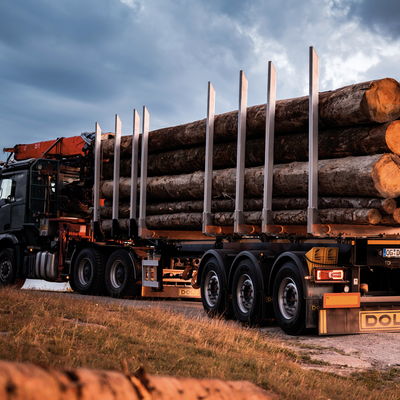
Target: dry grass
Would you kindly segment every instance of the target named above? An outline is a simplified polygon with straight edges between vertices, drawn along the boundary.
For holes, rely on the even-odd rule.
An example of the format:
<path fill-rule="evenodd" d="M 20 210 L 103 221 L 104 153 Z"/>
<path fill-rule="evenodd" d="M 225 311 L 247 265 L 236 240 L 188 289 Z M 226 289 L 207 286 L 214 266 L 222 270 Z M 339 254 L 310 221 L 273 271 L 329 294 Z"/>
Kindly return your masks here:
<path fill-rule="evenodd" d="M 392 373 L 392 379 L 382 379 L 381 375 L 343 377 L 302 368 L 300 364 L 302 358 L 280 346 L 276 341 L 254 331 L 221 321 L 201 320 L 197 321 L 159 309 L 135 309 L 103 304 L 61 296 L 56 296 L 2 289 L 0 293 L 0 359 L 35 362 L 44 365 L 59 367 L 89 367 L 122 370 L 121 363 L 127 363 L 132 372 L 143 365 L 149 373 L 180 376 L 207 377 L 235 380 L 249 380 L 288 399 L 399 399 L 400 385 L 397 381 L 398 375 Z M 369 381 L 369 377 L 374 380 L 374 385 Z"/>

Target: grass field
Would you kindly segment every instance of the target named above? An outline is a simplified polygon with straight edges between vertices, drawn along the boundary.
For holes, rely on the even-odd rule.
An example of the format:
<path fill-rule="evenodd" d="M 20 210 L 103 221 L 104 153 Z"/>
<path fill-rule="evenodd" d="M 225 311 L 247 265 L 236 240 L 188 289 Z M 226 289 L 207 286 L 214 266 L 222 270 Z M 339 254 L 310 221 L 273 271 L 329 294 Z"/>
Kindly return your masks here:
<path fill-rule="evenodd" d="M 133 372 L 142 365 L 151 374 L 198 377 L 208 377 L 235 380 L 248 380 L 276 393 L 284 399 L 400 399 L 399 371 L 395 370 L 384 372 L 368 372 L 347 377 L 306 369 L 301 365 L 303 358 L 281 346 L 277 341 L 252 329 L 216 320 L 194 320 L 159 309 L 144 309 L 126 308 L 65 297 L 6 289 L 1 289 L 0 294 L 0 359 L 35 362 L 41 365 L 60 367 L 86 367 L 121 370 L 124 363 Z"/>

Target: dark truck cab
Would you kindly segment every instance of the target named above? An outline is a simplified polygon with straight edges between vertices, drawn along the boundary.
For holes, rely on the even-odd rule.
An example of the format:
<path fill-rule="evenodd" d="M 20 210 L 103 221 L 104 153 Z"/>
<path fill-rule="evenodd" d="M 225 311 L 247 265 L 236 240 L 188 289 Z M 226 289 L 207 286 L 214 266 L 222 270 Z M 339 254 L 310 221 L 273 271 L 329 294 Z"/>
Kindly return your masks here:
<path fill-rule="evenodd" d="M 64 263 L 56 256 L 60 254 L 60 228 L 64 219 L 62 207 L 63 197 L 62 189 L 65 176 L 62 169 L 62 161 L 46 159 L 29 159 L 22 161 L 15 161 L 0 168 L 0 285 L 14 284 L 19 278 L 40 278 L 54 281 L 64 280 L 69 272 L 63 268 Z M 68 225 L 74 226 L 77 222 L 82 223 L 80 219 L 69 218 Z"/>

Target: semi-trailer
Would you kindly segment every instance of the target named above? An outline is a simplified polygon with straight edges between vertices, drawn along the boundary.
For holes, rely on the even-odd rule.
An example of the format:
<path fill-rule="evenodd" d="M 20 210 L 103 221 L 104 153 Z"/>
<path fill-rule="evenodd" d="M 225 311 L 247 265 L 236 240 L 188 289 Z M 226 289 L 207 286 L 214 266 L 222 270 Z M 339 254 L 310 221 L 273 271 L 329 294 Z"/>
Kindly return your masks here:
<path fill-rule="evenodd" d="M 215 93 L 211 83 L 208 88 L 208 105 L 205 133 L 204 197 L 201 230 L 184 229 L 181 224 L 175 229 L 158 229 L 147 224 L 147 207 L 149 135 L 149 113 L 144 106 L 142 130 L 140 135 L 138 112 L 134 112 L 131 154 L 131 170 L 129 218 L 120 218 L 119 212 L 121 133 L 121 120 L 115 117 L 115 132 L 103 134 L 97 122 L 94 133 L 71 138 L 59 138 L 45 142 L 16 146 L 9 150 L 10 158 L 0 169 L 0 285 L 8 285 L 25 278 L 42 279 L 55 282 L 68 281 L 74 290 L 83 294 L 106 294 L 117 297 L 128 296 L 187 298 L 200 298 L 208 316 L 223 316 L 253 325 L 274 318 L 282 329 L 289 334 L 299 334 L 309 329 L 317 330 L 320 335 L 400 330 L 400 227 L 383 224 L 370 225 L 321 223 L 318 217 L 318 101 L 316 54 L 312 48 L 310 54 L 309 139 L 309 167 L 307 225 L 275 224 L 272 217 L 275 95 L 276 82 L 274 66 L 269 63 L 268 98 L 266 109 L 263 207 L 259 223 L 249 223 L 245 217 L 244 202 L 247 90 L 246 76 L 241 72 L 238 118 L 237 161 L 235 172 L 235 210 L 232 214 L 232 224 L 215 224 L 213 205 L 213 149 Z M 103 165 L 102 142 L 113 140 L 113 178 L 111 218 L 103 219 L 100 210 L 104 205 L 100 187 Z"/>

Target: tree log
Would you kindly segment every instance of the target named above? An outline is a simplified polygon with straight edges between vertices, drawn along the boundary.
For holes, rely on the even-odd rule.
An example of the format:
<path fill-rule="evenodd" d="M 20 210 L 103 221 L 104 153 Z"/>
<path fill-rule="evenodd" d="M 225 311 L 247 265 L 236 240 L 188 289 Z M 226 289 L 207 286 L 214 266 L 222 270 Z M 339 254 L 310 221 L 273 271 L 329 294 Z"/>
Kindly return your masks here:
<path fill-rule="evenodd" d="M 247 381 L 225 381 L 213 379 L 178 378 L 146 375 L 142 372 L 135 375 L 125 374 L 120 372 L 82 369 L 58 370 L 40 367 L 35 365 L 0 361 L 0 398 L 18 400 L 52 400 L 56 399 L 83 400 L 95 399 L 102 400 L 178 400 L 182 399 L 189 400 L 206 399 L 220 400 L 230 398 L 242 400 L 249 399 L 272 399 L 266 391 Z"/>
<path fill-rule="evenodd" d="M 386 124 L 354 127 L 355 128 L 339 128 L 332 130 L 322 131 L 319 135 L 319 142 L 318 151 L 319 159 L 340 158 L 351 156 L 357 156 L 378 154 L 392 151 L 400 155 L 400 121 L 394 121 Z M 148 155 L 148 176 L 154 176 L 188 173 L 204 169 L 205 161 L 205 147 L 203 146 L 157 153 Z M 308 137 L 306 133 L 276 136 L 275 141 L 274 163 L 277 164 L 298 161 L 308 161 Z M 236 142 L 218 144 L 214 146 L 213 169 L 219 169 L 236 167 Z M 264 139 L 251 139 L 246 142 L 246 167 L 260 166 L 264 164 Z M 131 171 L 131 156 L 121 159 L 121 176 L 130 177 Z M 113 162 L 111 158 L 103 167 L 103 179 L 112 179 L 113 173 Z"/>
<path fill-rule="evenodd" d="M 362 198 L 328 197 L 321 197 L 318 206 L 320 209 L 341 208 L 374 208 L 384 214 L 392 214 L 396 208 L 396 201 L 392 199 Z M 157 215 L 179 213 L 198 213 L 203 211 L 203 200 L 195 200 L 193 201 L 171 202 L 151 204 L 147 204 L 147 215 Z M 272 206 L 273 210 L 287 210 L 306 209 L 308 205 L 308 198 L 288 197 L 290 198 L 273 198 Z M 212 200 L 212 212 L 233 212 L 235 205 L 234 199 L 225 199 L 221 200 Z M 262 199 L 245 199 L 244 204 L 244 209 L 248 211 L 261 211 L 262 207 Z M 119 214 L 120 218 L 129 218 L 129 204 L 123 202 L 119 207 Z M 111 202 L 107 202 L 105 207 L 101 207 L 101 216 L 104 218 L 111 218 L 112 214 Z"/>
<path fill-rule="evenodd" d="M 392 198 L 400 197 L 400 158 L 392 154 L 357 157 L 349 157 L 341 159 L 320 160 L 318 165 L 319 169 L 319 195 L 324 196 L 358 196 Z M 153 202 L 175 200 L 198 200 L 203 198 L 204 173 L 199 171 L 191 174 L 155 177 L 150 177 L 147 182 L 148 200 Z M 307 196 L 308 168 L 308 163 L 302 162 L 295 162 L 288 164 L 275 165 L 273 173 L 274 189 L 274 196 Z M 212 188 L 214 198 L 233 197 L 235 193 L 236 170 L 232 169 L 214 171 Z M 245 192 L 247 197 L 252 198 L 262 197 L 263 187 L 263 167 L 255 167 L 246 169 L 245 176 Z M 120 199 L 129 198 L 130 192 L 130 178 L 120 178 Z M 107 198 L 112 198 L 112 181 L 104 181 L 101 186 L 102 195 Z"/>
<path fill-rule="evenodd" d="M 345 224 L 360 225 L 379 224 L 382 217 L 378 210 L 374 209 L 329 209 L 325 210 L 319 210 L 320 223 L 325 224 Z M 149 229 L 190 230 L 201 229 L 202 223 L 202 213 L 176 213 L 174 214 L 153 215 L 146 218 L 146 224 Z M 305 225 L 307 222 L 307 210 L 286 210 L 284 211 L 273 211 L 273 223 L 279 225 Z M 232 212 L 218 212 L 213 215 L 213 224 L 219 226 L 232 226 L 234 222 L 234 217 Z M 251 212 L 244 212 L 245 223 L 252 225 L 261 225 L 261 212 L 257 211 Z M 104 232 L 111 232 L 112 220 L 103 220 L 101 226 Z M 123 230 L 128 230 L 129 224 L 129 220 L 125 219 L 120 219 L 120 228 Z"/>
<path fill-rule="evenodd" d="M 379 80 L 359 83 L 331 91 L 319 93 L 319 129 L 351 126 L 363 124 L 388 122 L 397 119 L 400 115 L 400 84 L 391 77 Z M 161 129 L 150 132 L 149 137 L 149 151 L 153 152 L 190 147 L 205 143 L 205 119 L 185 124 Z M 308 96 L 276 101 L 275 129 L 277 133 L 290 133 L 306 131 L 308 123 Z M 235 140 L 237 133 L 237 110 L 215 116 L 214 138 L 216 142 Z M 265 104 L 247 108 L 247 136 L 263 136 L 265 131 Z M 130 155 L 131 136 L 122 136 L 122 152 Z M 113 140 L 104 140 L 103 145 L 103 151 L 106 156 L 113 155 Z"/>

